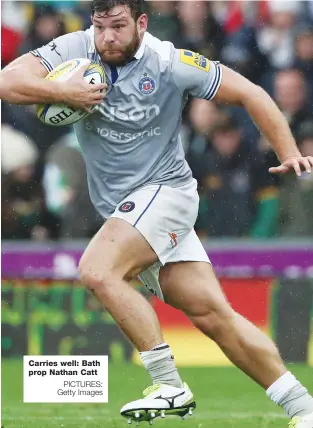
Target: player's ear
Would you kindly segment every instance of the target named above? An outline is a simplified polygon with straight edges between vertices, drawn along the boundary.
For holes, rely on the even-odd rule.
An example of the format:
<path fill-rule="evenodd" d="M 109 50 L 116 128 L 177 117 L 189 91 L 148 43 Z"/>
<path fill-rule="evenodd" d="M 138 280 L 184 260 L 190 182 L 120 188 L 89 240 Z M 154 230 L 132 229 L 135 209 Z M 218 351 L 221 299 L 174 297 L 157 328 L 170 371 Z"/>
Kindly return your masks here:
<path fill-rule="evenodd" d="M 140 36 L 144 34 L 144 33 L 147 29 L 148 25 L 148 16 L 145 14 L 143 14 L 138 18 L 137 23 L 137 29 Z"/>

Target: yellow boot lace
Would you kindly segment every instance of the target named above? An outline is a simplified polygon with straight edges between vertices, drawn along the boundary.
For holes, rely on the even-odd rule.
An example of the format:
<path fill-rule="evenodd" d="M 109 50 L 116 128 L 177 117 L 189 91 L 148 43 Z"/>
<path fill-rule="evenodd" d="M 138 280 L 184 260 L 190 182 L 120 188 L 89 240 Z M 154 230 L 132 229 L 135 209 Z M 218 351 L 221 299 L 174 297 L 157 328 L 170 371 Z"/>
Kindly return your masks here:
<path fill-rule="evenodd" d="M 161 385 L 159 384 L 155 384 L 147 388 L 143 391 L 143 396 L 145 397 L 151 393 L 159 389 Z"/>
<path fill-rule="evenodd" d="M 298 417 L 294 417 L 289 423 L 289 428 L 296 428 L 298 421 L 299 423 L 299 419 Z"/>

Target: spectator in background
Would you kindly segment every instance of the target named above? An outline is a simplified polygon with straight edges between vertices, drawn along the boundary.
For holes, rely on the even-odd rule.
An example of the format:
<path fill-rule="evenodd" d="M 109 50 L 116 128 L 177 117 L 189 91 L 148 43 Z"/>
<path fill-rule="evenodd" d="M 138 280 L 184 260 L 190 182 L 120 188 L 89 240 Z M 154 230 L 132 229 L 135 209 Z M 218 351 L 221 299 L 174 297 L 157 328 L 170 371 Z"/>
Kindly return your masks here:
<path fill-rule="evenodd" d="M 309 91 L 308 97 L 310 101 L 311 106 L 313 107 L 313 24 L 303 24 L 302 26 L 298 27 L 296 32 L 295 39 L 295 57 L 294 68 L 299 69 L 303 74 L 305 76 Z"/>
<path fill-rule="evenodd" d="M 65 27 L 65 33 L 77 31 L 83 29 L 90 26 L 91 17 L 90 16 L 90 2 L 81 2 L 78 0 L 54 0 L 46 1 L 48 0 L 40 0 L 32 2 L 32 9 L 30 12 L 30 19 L 34 20 L 40 11 L 44 8 L 51 10 L 56 12 L 61 19 Z M 86 14 L 88 8 L 88 25 L 84 26 L 85 22 Z"/>
<path fill-rule="evenodd" d="M 176 44 L 179 38 L 179 23 L 178 21 L 174 2 L 170 1 L 150 1 L 148 4 L 150 10 L 149 15 L 148 31 L 152 33 L 156 37 L 162 40 L 166 41 L 170 41 Z"/>
<path fill-rule="evenodd" d="M 260 135 L 257 142 L 257 148 L 258 150 L 261 154 L 262 160 L 264 164 L 267 171 L 272 167 L 275 166 L 279 166 L 279 162 L 277 158 L 276 154 L 269 143 L 263 135 Z M 280 182 L 281 176 L 277 175 L 278 174 L 274 174 L 270 176 L 275 186 L 279 186 Z"/>
<path fill-rule="evenodd" d="M 52 0 L 45 0 L 44 3 L 52 7 L 56 10 L 64 12 L 65 11 L 71 11 L 77 7 L 79 3 L 79 0 L 56 0 L 58 1 Z M 41 2 L 42 4 L 42 0 L 35 0 L 34 2 L 35 6 L 40 5 Z"/>
<path fill-rule="evenodd" d="M 70 132 L 71 127 L 51 127 L 46 125 L 39 121 L 34 106 L 11 105 L 6 102 L 2 102 L 1 117 L 2 124 L 7 124 L 13 127 L 17 130 L 24 133 L 26 135 L 34 142 L 39 152 L 40 162 L 43 162 L 46 150 L 54 144 L 57 140 Z M 39 170 L 41 165 L 39 164 Z"/>
<path fill-rule="evenodd" d="M 17 2 L 13 0 L 1 1 L 1 25 L 4 27 L 9 28 L 23 35 L 27 30 L 29 26 L 28 15 L 28 2 Z"/>
<path fill-rule="evenodd" d="M 2 25 L 1 28 L 1 67 L 3 68 L 11 62 L 17 57 L 19 50 L 21 44 L 23 40 L 23 37 L 21 33 L 11 28 Z"/>
<path fill-rule="evenodd" d="M 200 168 L 202 157 L 211 146 L 211 140 L 213 128 L 221 113 L 217 105 L 206 100 L 198 99 L 193 99 L 190 104 L 189 111 L 189 123 L 183 139 L 184 146 L 186 155 L 186 159 L 192 170 L 195 178 L 200 182 L 202 175 Z"/>
<path fill-rule="evenodd" d="M 25 32 L 27 31 L 29 24 L 27 17 L 27 7 L 24 3 L 11 1 L 1 2 L 1 66 L 4 67 L 12 61 L 18 56 L 20 46 L 24 39 Z"/>
<path fill-rule="evenodd" d="M 32 141 L 24 135 L 7 125 L 3 125 L 1 131 L 1 152 L 2 182 L 2 239 L 32 239 L 39 240 L 56 239 L 58 236 L 58 219 L 47 211 L 45 205 L 43 191 L 41 185 L 36 181 L 34 176 L 35 170 L 35 165 L 38 158 L 38 151 Z"/>
<path fill-rule="evenodd" d="M 243 26 L 256 27 L 260 26 L 267 20 L 268 14 L 268 7 L 267 0 L 258 0 L 254 1 L 246 0 L 234 0 L 230 1 L 212 1 L 212 8 L 215 18 L 221 23 L 226 34 L 230 35 L 239 31 Z"/>
<path fill-rule="evenodd" d="M 221 58 L 224 63 L 256 84 L 260 84 L 262 76 L 268 67 L 268 61 L 266 56 L 259 51 L 254 28 L 246 25 L 243 25 L 238 31 L 227 36 L 224 46 L 221 53 Z"/>
<path fill-rule="evenodd" d="M 303 172 L 301 176 L 287 175 L 282 178 L 282 182 L 280 194 L 280 216 L 279 220 L 280 228 L 280 236 L 287 237 L 308 236 L 313 237 L 313 175 Z M 299 135 L 299 149 L 304 156 L 313 156 L 313 120 L 303 123 Z"/>
<path fill-rule="evenodd" d="M 88 189 L 85 165 L 75 133 L 72 133 L 61 139 L 49 149 L 46 155 L 43 182 L 48 210 L 60 218 L 61 227 L 60 234 L 62 238 L 91 238 L 99 229 L 103 225 L 103 220 L 96 212 L 90 200 Z"/>
<path fill-rule="evenodd" d="M 198 220 L 196 226 L 199 236 L 224 237 L 269 237 L 275 234 L 277 225 L 278 203 L 278 192 L 262 160 L 261 154 L 253 152 L 250 147 L 243 142 L 240 126 L 229 116 L 223 116 L 216 124 L 212 138 L 212 146 L 202 158 L 201 170 L 203 174 L 201 184 L 205 197 L 202 196 Z"/>
<path fill-rule="evenodd" d="M 258 32 L 258 42 L 260 50 L 268 57 L 271 67 L 275 70 L 280 70 L 292 66 L 294 59 L 294 49 L 293 30 L 298 18 L 303 11 L 303 7 L 300 1 L 276 1 L 270 0 L 268 4 L 270 16 L 270 23 Z"/>
<path fill-rule="evenodd" d="M 220 25 L 215 19 L 212 12 L 210 3 L 205 1 L 179 1 L 177 4 L 177 9 L 181 34 L 176 44 L 176 48 L 181 48 L 198 52 L 210 59 L 216 59 L 220 57 L 220 53 L 224 40 L 224 34 Z"/>
<path fill-rule="evenodd" d="M 24 42 L 21 46 L 20 50 L 19 55 L 21 55 L 46 44 L 55 38 L 65 34 L 65 28 L 64 23 L 57 11 L 53 7 L 49 5 L 43 5 L 41 6 L 36 6 L 34 10 L 34 25 L 31 25 L 27 35 Z"/>
<path fill-rule="evenodd" d="M 305 13 L 307 17 L 309 22 L 312 24 L 313 24 L 313 0 L 306 0 L 305 2 L 304 0 L 305 9 Z"/>
<path fill-rule="evenodd" d="M 266 56 L 259 51 L 255 35 L 255 31 L 253 27 L 243 24 L 236 31 L 234 30 L 226 36 L 226 41 L 221 53 L 221 61 L 226 65 L 243 75 L 248 79 L 258 85 L 262 85 L 263 76 L 268 68 L 268 61 Z M 245 140 L 251 144 L 251 146 L 255 146 L 259 136 L 259 132 L 246 110 L 240 107 L 233 106 L 228 108 L 229 113 L 235 118 L 237 122 L 241 124 L 243 128 L 243 136 Z"/>
<path fill-rule="evenodd" d="M 300 70 L 292 69 L 292 70 L 279 71 L 275 77 L 274 86 L 274 97 L 279 107 L 285 116 L 288 122 L 292 132 L 295 137 L 298 135 L 302 123 L 305 121 L 313 118 L 312 111 L 312 106 L 308 106 L 306 83 L 303 75 Z"/>

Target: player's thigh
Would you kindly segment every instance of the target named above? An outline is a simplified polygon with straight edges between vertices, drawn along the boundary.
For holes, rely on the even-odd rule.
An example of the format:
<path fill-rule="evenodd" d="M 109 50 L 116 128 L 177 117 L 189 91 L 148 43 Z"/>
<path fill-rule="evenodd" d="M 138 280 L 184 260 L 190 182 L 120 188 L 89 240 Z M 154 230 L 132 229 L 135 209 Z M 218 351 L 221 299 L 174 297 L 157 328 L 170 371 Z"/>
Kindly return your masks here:
<path fill-rule="evenodd" d="M 109 218 L 91 241 L 81 259 L 79 266 L 81 277 L 89 282 L 94 278 L 95 282 L 100 281 L 109 273 L 117 275 L 122 278 L 130 279 L 137 275 L 141 270 L 153 264 L 157 260 L 157 256 L 147 241 L 138 230 L 124 220 L 116 218 Z"/>
<path fill-rule="evenodd" d="M 176 308 L 181 310 L 191 317 L 206 315 L 213 312 L 229 311 L 230 307 L 215 275 L 211 264 L 203 262 L 185 262 L 176 262 L 168 264 L 160 269 L 159 279 L 165 302 Z"/>
<path fill-rule="evenodd" d="M 167 264 L 160 269 L 159 278 L 160 285 L 165 301 L 172 306 L 185 312 L 187 316 L 191 317 L 198 316 L 204 316 L 210 314 L 230 314 L 232 310 L 223 292 L 212 266 L 198 238 L 193 231 L 190 236 L 190 241 L 186 240 L 185 245 L 171 262 Z"/>

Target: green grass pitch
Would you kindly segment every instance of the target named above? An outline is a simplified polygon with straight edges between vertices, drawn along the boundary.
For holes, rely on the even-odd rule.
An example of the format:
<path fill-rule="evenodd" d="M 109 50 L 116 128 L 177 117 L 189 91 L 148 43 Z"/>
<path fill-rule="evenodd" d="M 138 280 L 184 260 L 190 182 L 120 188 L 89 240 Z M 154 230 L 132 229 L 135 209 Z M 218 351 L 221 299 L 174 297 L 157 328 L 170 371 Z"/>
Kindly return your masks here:
<path fill-rule="evenodd" d="M 141 397 L 142 390 L 151 384 L 149 377 L 143 368 L 131 364 L 115 365 L 109 365 L 109 404 L 24 404 L 22 396 L 22 360 L 2 360 L 2 427 L 8 428 L 127 428 L 127 421 L 119 415 L 119 409 L 127 402 Z M 193 416 L 184 421 L 179 418 L 171 417 L 164 420 L 157 419 L 153 426 L 163 428 L 287 428 L 288 420 L 284 415 L 283 411 L 269 401 L 263 390 L 256 385 L 238 370 L 232 367 L 222 368 L 207 367 L 203 368 L 180 368 L 181 377 L 192 387 L 197 403 L 197 408 Z M 312 368 L 304 366 L 289 366 L 294 374 L 312 391 L 313 377 Z M 149 427 L 148 422 L 139 425 Z M 130 427 L 136 427 L 135 422 Z"/>

